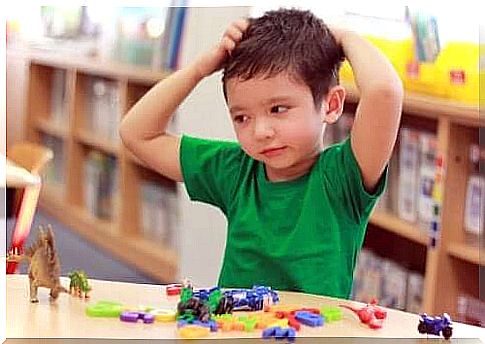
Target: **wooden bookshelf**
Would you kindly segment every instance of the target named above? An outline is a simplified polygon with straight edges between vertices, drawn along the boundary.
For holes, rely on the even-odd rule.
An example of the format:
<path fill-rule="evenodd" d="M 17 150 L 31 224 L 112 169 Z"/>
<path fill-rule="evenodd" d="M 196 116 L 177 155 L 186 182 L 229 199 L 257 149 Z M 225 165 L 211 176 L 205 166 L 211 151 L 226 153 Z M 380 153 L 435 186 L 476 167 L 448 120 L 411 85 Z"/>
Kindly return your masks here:
<path fill-rule="evenodd" d="M 480 254 L 480 249 L 477 244 L 476 246 L 462 243 L 456 243 L 450 242 L 447 247 L 447 251 L 450 256 L 457 258 L 469 263 L 476 265 L 485 266 L 485 258 L 481 252 Z"/>
<path fill-rule="evenodd" d="M 427 235 L 425 231 L 414 224 L 405 221 L 393 214 L 382 211 L 375 211 L 372 215 L 370 219 L 370 223 L 383 229 L 390 232 L 422 245 L 426 246 L 429 240 Z"/>
<path fill-rule="evenodd" d="M 441 236 L 436 247 L 429 247 L 429 239 L 426 232 L 415 225 L 402 220 L 392 214 L 376 210 L 370 219 L 370 223 L 388 232 L 428 247 L 424 271 L 423 311 L 434 314 L 448 312 L 453 316 L 457 314 L 457 300 L 459 295 L 465 294 L 479 298 L 478 268 L 484 266 L 485 258 L 481 257 L 478 246 L 465 245 L 464 215 L 467 181 L 469 174 L 469 148 L 472 143 L 478 144 L 478 131 L 485 126 L 484 118 L 480 118 L 478 106 L 465 105 L 450 100 L 440 99 L 408 92 L 405 96 L 403 107 L 403 123 L 428 132 L 435 132 L 438 143 L 438 149 L 445 159 L 445 169 L 441 225 Z M 358 93 L 353 85 L 346 85 L 348 92 L 348 102 L 355 104 L 358 100 Z M 403 256 L 403 262 L 408 258 Z"/>
<path fill-rule="evenodd" d="M 120 155 L 120 144 L 112 142 L 89 131 L 81 128 L 76 130 L 75 134 L 75 139 L 80 143 L 91 147 L 95 149 L 103 152 L 107 154 L 110 154 L 117 157 Z"/>
<path fill-rule="evenodd" d="M 35 123 L 35 125 L 36 129 L 45 134 L 58 138 L 62 140 L 66 139 L 69 135 L 67 129 L 61 126 L 61 124 L 39 118 Z"/>
<path fill-rule="evenodd" d="M 55 57 L 45 54 L 31 54 L 27 56 L 29 63 L 29 83 L 26 108 L 27 112 L 27 137 L 35 141 L 39 140 L 39 132 L 63 138 L 66 151 L 66 176 L 65 187 L 61 190 L 47 186 L 42 192 L 40 204 L 43 208 L 75 230 L 80 235 L 123 260 L 162 282 L 174 281 L 178 266 L 177 253 L 161 243 L 155 243 L 143 238 L 141 227 L 141 182 L 148 176 L 156 180 L 154 172 L 149 172 L 144 163 L 135 157 L 118 143 L 113 143 L 86 129 L 82 117 L 86 112 L 82 98 L 86 97 L 85 82 L 87 76 L 96 76 L 110 79 L 118 84 L 121 109 L 124 113 L 156 82 L 167 76 L 166 72 L 155 72 L 141 68 L 87 59 Z M 428 247 L 428 235 L 414 224 L 408 223 L 389 213 L 375 211 L 370 220 L 371 224 L 394 235 L 425 247 L 426 252 L 423 311 L 431 313 L 449 312 L 455 315 L 457 295 L 462 292 L 478 292 L 478 279 L 473 277 L 464 290 L 462 281 L 464 275 L 472 273 L 483 263 L 476 248 L 464 245 L 463 218 L 468 171 L 466 165 L 469 143 L 478 142 L 478 128 L 484 128 L 484 122 L 478 117 L 478 108 L 446 100 L 413 94 L 407 94 L 403 106 L 404 115 L 427 123 L 432 122 L 431 128 L 436 131 L 440 152 L 446 157 L 446 168 L 440 244 L 433 248 Z M 120 169 L 120 193 L 119 216 L 111 221 L 101 221 L 90 215 L 83 205 L 82 191 L 84 180 L 81 172 L 88 148 L 116 156 Z M 55 68 L 65 70 L 67 74 L 66 87 L 69 119 L 65 126 L 54 126 L 49 120 L 49 76 Z M 358 95 L 353 87 L 348 87 L 348 103 L 357 103 Z"/>
<path fill-rule="evenodd" d="M 29 140 L 41 141 L 44 133 L 61 140 L 65 163 L 64 174 L 64 182 L 60 184 L 45 183 L 41 193 L 40 206 L 82 237 L 160 282 L 174 282 L 177 275 L 178 259 L 176 252 L 164 243 L 144 238 L 141 223 L 141 197 L 139 189 L 145 175 L 139 172 L 138 168 L 147 168 L 144 164 L 122 147 L 121 143 L 91 129 L 88 123 L 91 115 L 89 103 L 91 79 L 104 80 L 117 88 L 117 98 L 120 115 L 124 114 L 152 85 L 168 75 L 168 73 L 151 71 L 144 68 L 117 63 L 109 63 L 86 58 L 54 56 L 50 54 L 25 52 L 25 57 L 28 61 L 28 90 L 26 100 L 26 135 Z M 94 216 L 87 210 L 84 192 L 87 182 L 83 173 L 84 165 L 91 150 L 116 158 L 120 175 L 117 187 L 119 191 L 117 210 L 111 219 L 100 219 Z M 65 124 L 52 119 L 51 95 L 53 82 L 53 76 L 55 70 L 65 71 Z"/>

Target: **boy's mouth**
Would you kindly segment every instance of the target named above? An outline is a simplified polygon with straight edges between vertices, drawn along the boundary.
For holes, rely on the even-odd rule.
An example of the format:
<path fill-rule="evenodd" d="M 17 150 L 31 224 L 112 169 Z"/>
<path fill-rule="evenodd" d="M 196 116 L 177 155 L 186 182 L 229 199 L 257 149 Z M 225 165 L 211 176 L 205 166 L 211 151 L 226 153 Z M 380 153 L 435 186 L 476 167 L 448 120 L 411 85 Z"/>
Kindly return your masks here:
<path fill-rule="evenodd" d="M 260 152 L 261 155 L 265 155 L 267 157 L 271 157 L 276 156 L 282 153 L 286 148 L 286 146 L 282 146 L 280 147 L 276 147 L 264 149 L 264 150 Z"/>

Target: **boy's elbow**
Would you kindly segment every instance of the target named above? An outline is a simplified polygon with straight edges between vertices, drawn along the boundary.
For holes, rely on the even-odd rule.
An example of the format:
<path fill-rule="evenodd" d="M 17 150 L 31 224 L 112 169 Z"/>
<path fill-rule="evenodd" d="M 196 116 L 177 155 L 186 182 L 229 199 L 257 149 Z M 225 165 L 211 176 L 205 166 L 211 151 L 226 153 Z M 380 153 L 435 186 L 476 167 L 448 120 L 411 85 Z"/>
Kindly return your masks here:
<path fill-rule="evenodd" d="M 129 148 L 134 140 L 135 138 L 133 137 L 134 133 L 134 129 L 133 131 L 127 123 L 126 118 L 121 121 L 118 131 L 120 137 L 122 142 L 125 146 Z"/>
<path fill-rule="evenodd" d="M 394 78 L 396 79 L 391 79 L 384 82 L 381 82 L 375 85 L 374 86 L 371 92 L 372 96 L 379 97 L 377 98 L 385 99 L 390 102 L 402 104 L 404 97 L 404 90 L 402 82 L 399 78 Z"/>

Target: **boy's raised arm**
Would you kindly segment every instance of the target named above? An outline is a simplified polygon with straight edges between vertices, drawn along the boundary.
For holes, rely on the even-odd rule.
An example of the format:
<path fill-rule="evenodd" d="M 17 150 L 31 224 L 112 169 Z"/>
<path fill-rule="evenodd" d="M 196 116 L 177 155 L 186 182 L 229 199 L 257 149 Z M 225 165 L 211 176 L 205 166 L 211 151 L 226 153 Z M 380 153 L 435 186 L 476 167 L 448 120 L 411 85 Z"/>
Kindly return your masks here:
<path fill-rule="evenodd" d="M 366 190 L 372 192 L 376 186 L 391 156 L 397 136 L 401 115 L 403 96 L 402 82 L 389 61 L 378 49 L 355 33 L 351 31 L 332 29 L 335 38 L 342 46 L 346 57 L 349 61 L 353 70 L 357 87 L 360 93 L 360 100 L 356 110 L 355 119 L 351 134 L 352 148 L 360 168 Z"/>
<path fill-rule="evenodd" d="M 122 121 L 119 130 L 123 143 L 130 151 L 156 171 L 175 181 L 183 181 L 179 159 L 179 150 L 180 138 L 166 132 L 169 121 L 177 108 L 203 78 L 220 69 L 225 58 L 235 47 L 240 40 L 248 24 L 244 19 L 231 24 L 224 34 L 223 38 L 214 48 L 202 55 L 191 64 L 166 78 L 158 83 L 145 94 L 129 111 Z"/>

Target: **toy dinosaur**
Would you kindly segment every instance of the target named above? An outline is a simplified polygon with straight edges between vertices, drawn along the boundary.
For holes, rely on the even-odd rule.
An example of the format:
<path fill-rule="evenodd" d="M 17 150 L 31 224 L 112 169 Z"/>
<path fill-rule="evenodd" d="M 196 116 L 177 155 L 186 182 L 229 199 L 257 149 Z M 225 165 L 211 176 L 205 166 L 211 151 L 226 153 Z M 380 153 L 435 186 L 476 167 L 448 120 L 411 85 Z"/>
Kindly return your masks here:
<path fill-rule="evenodd" d="M 91 286 L 89 286 L 87 277 L 86 273 L 82 270 L 74 270 L 69 273 L 70 283 L 69 290 L 70 294 L 78 295 L 76 296 L 80 297 L 89 298 L 88 293 L 92 290 Z"/>
<path fill-rule="evenodd" d="M 22 254 L 15 252 L 9 253 L 7 257 L 7 261 L 20 263 L 25 261 L 29 263 L 28 273 L 30 288 L 30 302 L 38 302 L 37 293 L 39 287 L 50 288 L 50 295 L 53 300 L 57 299 L 60 292 L 69 292 L 60 284 L 60 264 L 55 245 L 54 235 L 51 227 L 49 224 L 47 230 L 40 226 L 36 242 Z"/>
<path fill-rule="evenodd" d="M 373 299 L 371 302 L 363 307 L 359 308 L 354 307 L 346 305 L 341 305 L 339 306 L 350 310 L 354 312 L 358 316 L 360 320 L 363 324 L 367 324 L 371 329 L 377 329 L 382 328 L 384 319 L 387 317 L 387 311 L 377 306 L 377 300 Z"/>

